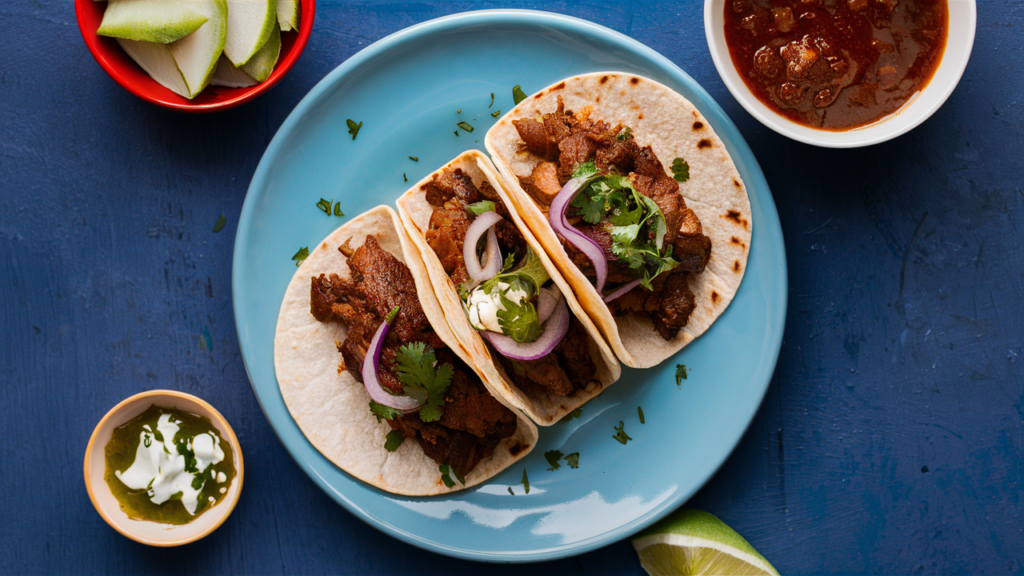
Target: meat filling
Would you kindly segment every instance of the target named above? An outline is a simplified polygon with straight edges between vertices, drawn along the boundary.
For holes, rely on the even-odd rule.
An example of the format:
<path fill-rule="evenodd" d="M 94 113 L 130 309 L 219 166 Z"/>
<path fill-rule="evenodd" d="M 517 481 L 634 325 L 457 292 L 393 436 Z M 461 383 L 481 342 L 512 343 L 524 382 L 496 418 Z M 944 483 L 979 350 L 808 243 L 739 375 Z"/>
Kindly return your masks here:
<path fill-rule="evenodd" d="M 353 251 L 347 249 L 347 244 L 340 249 L 349 256 L 350 278 L 344 279 L 335 274 L 313 277 L 311 283 L 311 313 L 320 322 L 342 322 L 348 330 L 346 340 L 339 345 L 345 368 L 358 381 L 362 381 L 361 368 L 373 336 L 389 312 L 396 306 L 401 306 L 383 346 L 378 377 L 382 386 L 393 393 L 402 394 L 402 385 L 396 373 L 396 355 L 402 345 L 417 342 L 429 344 L 435 351 L 439 362 L 450 363 L 454 368 L 453 380 L 446 393 L 440 421 L 425 423 L 414 413 L 387 422 L 392 428 L 419 442 L 425 453 L 440 464 L 449 463 L 460 477 L 468 474 L 480 460 L 490 455 L 501 440 L 514 434 L 517 424 L 515 415 L 488 393 L 479 378 L 449 350 L 432 329 L 419 302 L 413 277 L 407 266 L 381 248 L 375 237 L 368 235 L 363 245 Z"/>
<path fill-rule="evenodd" d="M 608 305 L 615 315 L 640 314 L 650 318 L 659 334 L 667 340 L 673 339 L 687 322 L 695 306 L 695 299 L 687 284 L 688 275 L 702 273 L 710 258 L 712 241 L 702 232 L 700 221 L 679 192 L 679 184 L 668 174 L 650 146 L 639 147 L 628 127 L 591 120 L 590 106 L 577 113 L 567 111 L 559 96 L 556 110 L 537 119 L 527 118 L 512 121 L 522 141 L 519 149 L 542 158 L 529 176 L 519 177 L 523 188 L 545 210 L 580 163 L 593 162 L 599 171 L 612 170 L 628 175 L 635 189 L 655 202 L 664 216 L 667 229 L 663 242 L 672 248 L 672 257 L 681 263 L 652 281 L 653 292 L 638 286 Z M 611 250 L 611 226 L 606 219 L 593 225 L 583 222 L 569 212 L 570 223 L 602 247 L 609 261 L 608 283 L 615 285 L 635 280 L 635 273 L 618 263 Z M 562 242 L 573 263 L 587 276 L 596 276 L 593 265 L 585 255 L 562 238 Z"/>

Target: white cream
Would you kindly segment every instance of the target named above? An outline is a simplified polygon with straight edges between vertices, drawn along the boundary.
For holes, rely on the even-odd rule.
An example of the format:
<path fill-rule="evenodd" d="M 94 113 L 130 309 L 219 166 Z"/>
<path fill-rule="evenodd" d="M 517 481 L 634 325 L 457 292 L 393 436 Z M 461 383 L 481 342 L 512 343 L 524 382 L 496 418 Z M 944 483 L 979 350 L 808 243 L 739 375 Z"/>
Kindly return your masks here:
<path fill-rule="evenodd" d="M 509 290 L 509 284 L 500 281 L 491 294 L 487 294 L 482 287 L 478 287 L 471 292 L 468 299 L 467 306 L 470 321 L 473 327 L 479 330 L 487 330 L 498 333 L 503 333 L 497 317 L 497 312 L 506 310 L 500 299 L 503 292 L 506 298 L 517 304 L 521 304 L 528 295 L 526 291 L 520 289 L 514 290 Z"/>
<path fill-rule="evenodd" d="M 190 515 L 194 515 L 203 485 L 196 489 L 191 486 L 196 476 L 202 476 L 208 467 L 224 460 L 224 453 L 219 444 L 219 438 L 209 433 L 199 434 L 185 445 L 194 453 L 196 471 L 185 472 L 186 463 L 185 454 L 179 454 L 174 441 L 180 422 L 173 421 L 170 414 L 161 414 L 157 424 L 157 429 L 164 441 L 158 442 L 149 424 L 143 427 L 135 459 L 131 466 L 123 472 L 115 470 L 115 476 L 131 490 L 145 490 L 153 503 L 162 504 L 180 491 L 182 503 Z M 226 478 L 222 472 L 216 476 Z"/>

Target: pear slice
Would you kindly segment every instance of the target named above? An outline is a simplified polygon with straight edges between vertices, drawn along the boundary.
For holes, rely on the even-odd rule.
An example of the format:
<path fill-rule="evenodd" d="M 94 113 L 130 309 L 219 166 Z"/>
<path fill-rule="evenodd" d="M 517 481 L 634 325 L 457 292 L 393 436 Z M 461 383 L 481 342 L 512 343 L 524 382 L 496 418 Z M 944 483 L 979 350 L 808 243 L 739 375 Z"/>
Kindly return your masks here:
<path fill-rule="evenodd" d="M 285 32 L 299 29 L 299 0 L 277 0 L 277 17 L 282 32 Z"/>
<path fill-rule="evenodd" d="M 196 11 L 207 17 L 208 21 L 193 33 L 169 45 L 170 51 L 185 81 L 192 99 L 199 94 L 208 84 L 216 68 L 217 62 L 224 49 L 227 32 L 228 8 L 225 0 L 189 0 L 188 4 Z"/>
<path fill-rule="evenodd" d="M 210 85 L 238 88 L 250 87 L 260 83 L 241 69 L 234 67 L 226 57 L 222 55 L 218 61 L 215 72 L 210 81 Z"/>
<path fill-rule="evenodd" d="M 157 82 L 172 91 L 184 97 L 189 98 L 188 88 L 167 45 L 159 43 L 148 42 L 117 38 L 117 41 L 128 55 Z"/>
<path fill-rule="evenodd" d="M 157 42 L 167 44 L 180 39 L 194 32 L 208 20 L 206 16 L 192 9 L 184 3 L 159 0 L 110 0 L 105 10 L 102 22 L 97 31 L 98 35 L 141 41 Z"/>
<path fill-rule="evenodd" d="M 279 26 L 276 21 L 270 37 L 261 49 L 245 64 L 240 68 L 259 82 L 265 81 L 271 74 L 279 58 L 281 46 L 281 38 Z"/>
<path fill-rule="evenodd" d="M 252 58 L 267 41 L 277 21 L 276 0 L 227 0 L 228 6 L 228 38 L 223 50 L 230 61 L 237 67 L 244 65 Z"/>

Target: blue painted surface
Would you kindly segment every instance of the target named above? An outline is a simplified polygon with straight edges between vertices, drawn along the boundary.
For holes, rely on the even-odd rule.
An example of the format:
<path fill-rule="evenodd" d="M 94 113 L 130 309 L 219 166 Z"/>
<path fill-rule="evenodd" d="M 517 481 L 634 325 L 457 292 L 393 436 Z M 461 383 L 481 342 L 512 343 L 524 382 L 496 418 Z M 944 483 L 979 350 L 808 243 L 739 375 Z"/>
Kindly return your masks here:
<path fill-rule="evenodd" d="M 660 56 L 624 36 L 584 21 L 546 13 L 504 10 L 437 19 L 374 44 L 328 75 L 295 109 L 273 139 L 253 178 L 239 222 L 232 275 L 235 314 L 243 359 L 259 403 L 279 438 L 311 479 L 340 504 L 378 528 L 411 544 L 457 557 L 498 562 L 523 562 L 568 557 L 621 540 L 665 516 L 694 494 L 723 463 L 753 419 L 769 384 L 782 341 L 787 299 L 786 268 L 782 232 L 767 183 L 737 130 L 699 86 Z M 394 496 L 368 486 L 346 475 L 313 447 L 293 420 L 278 388 L 273 361 L 273 341 L 281 299 L 297 268 L 289 258 L 299 246 L 314 246 L 342 222 L 315 207 L 324 195 L 339 202 L 353 216 L 383 203 L 390 205 L 414 183 L 468 148 L 481 148 L 485 132 L 498 120 L 490 114 L 513 106 L 511 87 L 520 84 L 531 94 L 570 75 L 603 70 L 634 72 L 669 84 L 695 104 L 729 148 L 750 196 L 753 239 L 742 288 L 723 315 L 700 339 L 655 369 L 625 371 L 616 385 L 585 406 L 579 419 L 542 429 L 532 454 L 481 486 L 449 496 L 426 499 Z M 543 454 L 550 450 L 580 454 L 579 470 L 550 471 Z M 685 363 L 695 376 L 685 387 L 675 385 L 676 363 Z M 633 440 L 627 447 L 611 439 L 617 423 L 626 423 Z M 350 117 L 365 123 L 354 141 L 343 128 Z M 525 496 L 521 486 L 524 468 L 529 474 L 532 492 Z M 468 121 L 475 131 L 454 130 L 459 121 Z M 646 407 L 645 425 L 639 423 L 637 406 Z M 415 171 L 408 183 L 401 171 Z"/>
<path fill-rule="evenodd" d="M 1024 280 L 1020 233 L 1024 224 L 1022 80 L 1021 1 L 982 3 L 973 58 L 959 87 L 938 113 L 910 134 L 868 150 L 821 150 L 788 141 L 751 120 L 724 89 L 706 52 L 698 3 L 320 3 L 315 32 L 305 54 L 285 81 L 255 103 L 214 116 L 186 117 L 139 102 L 103 74 L 81 42 L 70 3 L 11 0 L 0 4 L 6 27 L 0 43 L 8 51 L 0 70 L 0 312 L 6 340 L 0 358 L 3 445 L 0 454 L 7 520 L 0 529 L 0 571 L 7 573 L 302 573 L 382 574 L 523 573 L 523 567 L 483 566 L 422 551 L 373 530 L 336 505 L 299 470 L 276 439 L 250 390 L 239 353 L 229 295 L 232 246 L 244 195 L 262 152 L 291 109 L 328 72 L 370 42 L 417 22 L 469 9 L 509 6 L 553 10 L 593 20 L 653 47 L 688 72 L 722 105 L 753 149 L 772 189 L 787 241 L 790 293 L 785 342 L 766 401 L 737 450 L 690 504 L 715 513 L 740 532 L 784 573 L 1024 573 L 1024 520 L 1021 516 L 1024 391 L 1021 378 Z M 245 449 L 248 477 L 238 509 L 219 531 L 181 552 L 146 548 L 120 537 L 101 521 L 86 497 L 80 470 L 86 441 L 97 420 L 116 402 L 139 390 L 158 387 L 181 389 L 210 400 L 231 421 Z M 641 574 L 628 541 L 577 557 L 529 567 L 531 573 Z M 219 234 L 211 230 L 222 211 L 229 223 Z"/>

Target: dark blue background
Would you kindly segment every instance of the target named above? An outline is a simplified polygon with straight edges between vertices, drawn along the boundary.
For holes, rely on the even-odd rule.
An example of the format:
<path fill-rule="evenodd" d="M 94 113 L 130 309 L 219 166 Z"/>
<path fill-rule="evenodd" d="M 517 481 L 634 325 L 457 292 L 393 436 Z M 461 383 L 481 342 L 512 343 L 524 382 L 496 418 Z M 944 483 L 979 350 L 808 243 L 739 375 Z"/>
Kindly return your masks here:
<path fill-rule="evenodd" d="M 295 465 L 267 425 L 249 386 L 236 342 L 230 296 L 230 270 L 235 227 L 248 184 L 263 151 L 289 112 L 317 81 L 361 48 L 410 24 L 465 10 L 508 6 L 552 10 L 588 19 L 627 34 L 663 53 L 701 83 L 734 119 L 759 160 L 774 193 L 786 237 L 791 289 L 785 341 L 773 381 L 761 410 L 734 455 L 689 505 L 713 512 L 747 538 L 783 573 L 1024 573 L 1024 465 L 1024 385 L 1021 372 L 1024 325 L 1024 198 L 1022 85 L 1024 2 L 980 2 L 977 40 L 967 73 L 946 105 L 918 129 L 891 142 L 863 150 L 824 150 L 789 141 L 758 124 L 730 96 L 713 67 L 704 39 L 701 2 L 658 3 L 476 2 L 320 2 L 310 44 L 289 77 L 258 101 L 216 115 L 190 116 L 158 109 L 131 96 L 105 75 L 84 47 L 70 1 L 2 1 L 0 92 L 0 316 L 5 344 L 0 351 L 0 481 L 3 488 L 0 571 L 10 573 L 541 574 L 642 574 L 630 543 L 622 542 L 580 557 L 527 567 L 489 566 L 445 558 L 402 544 L 368 527 L 333 503 Z M 198 543 L 176 550 L 150 549 L 119 536 L 101 520 L 86 496 L 81 469 L 86 441 L 99 418 L 119 400 L 150 387 L 180 389 L 206 398 L 232 422 L 245 452 L 247 478 L 240 504 L 222 528 Z M 222 211 L 229 224 L 218 234 L 211 230 Z"/>

